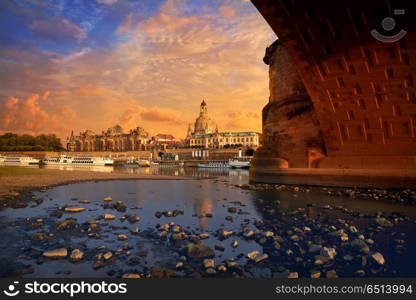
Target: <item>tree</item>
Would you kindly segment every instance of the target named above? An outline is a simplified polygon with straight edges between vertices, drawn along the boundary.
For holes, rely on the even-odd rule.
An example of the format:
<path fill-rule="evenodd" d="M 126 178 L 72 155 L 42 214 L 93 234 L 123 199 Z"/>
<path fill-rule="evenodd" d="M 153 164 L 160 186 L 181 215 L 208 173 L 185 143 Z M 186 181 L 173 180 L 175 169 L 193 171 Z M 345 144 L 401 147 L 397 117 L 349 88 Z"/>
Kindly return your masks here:
<path fill-rule="evenodd" d="M 59 151 L 63 149 L 60 139 L 54 134 L 50 134 L 46 135 L 42 134 L 37 136 L 28 135 L 28 134 L 19 135 L 11 133 L 6 133 L 0 136 L 0 151 Z"/>

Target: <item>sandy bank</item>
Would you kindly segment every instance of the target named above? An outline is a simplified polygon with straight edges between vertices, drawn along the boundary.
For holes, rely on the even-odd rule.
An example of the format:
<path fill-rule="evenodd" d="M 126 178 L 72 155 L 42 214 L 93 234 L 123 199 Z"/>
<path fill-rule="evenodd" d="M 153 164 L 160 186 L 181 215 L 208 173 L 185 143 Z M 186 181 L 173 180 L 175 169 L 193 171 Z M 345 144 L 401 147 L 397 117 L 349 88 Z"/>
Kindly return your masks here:
<path fill-rule="evenodd" d="M 160 180 L 179 180 L 190 179 L 190 177 L 178 176 L 155 175 L 141 174 L 113 173 L 104 173 L 83 170 L 81 171 L 68 171 L 62 170 L 40 169 L 8 168 L 0 168 L 0 199 L 7 195 L 13 195 L 17 192 L 49 186 L 53 186 L 79 182 L 103 180 L 130 180 L 137 179 Z"/>

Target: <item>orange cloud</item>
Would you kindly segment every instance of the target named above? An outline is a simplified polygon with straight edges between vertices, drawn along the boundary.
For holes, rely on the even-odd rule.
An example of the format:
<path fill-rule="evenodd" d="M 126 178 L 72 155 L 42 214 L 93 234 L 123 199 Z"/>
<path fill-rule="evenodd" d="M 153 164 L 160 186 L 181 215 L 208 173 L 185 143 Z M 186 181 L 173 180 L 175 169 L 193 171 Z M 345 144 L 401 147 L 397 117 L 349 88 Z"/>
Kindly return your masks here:
<path fill-rule="evenodd" d="M 154 106 L 150 108 L 143 107 L 139 105 L 130 105 L 130 107 L 123 112 L 119 118 L 119 122 L 123 127 L 128 128 L 133 128 L 144 122 L 158 123 L 162 123 L 170 125 L 183 126 L 188 123 L 184 121 L 179 117 L 179 112 L 171 110 L 166 109 L 162 109 L 158 107 Z"/>
<path fill-rule="evenodd" d="M 89 84 L 86 85 L 76 90 L 76 94 L 80 95 L 81 96 L 90 96 L 94 95 L 94 96 L 106 94 L 108 90 L 104 87 L 94 87 L 93 85 Z"/>
<path fill-rule="evenodd" d="M 221 6 L 219 9 L 220 13 L 225 17 L 227 18 L 231 18 L 235 16 L 235 11 L 232 7 L 228 6 Z"/>
<path fill-rule="evenodd" d="M 8 97 L 0 108 L 0 131 L 4 132 L 11 131 L 21 133 L 29 133 L 33 134 L 40 133 L 49 133 L 51 132 L 59 134 L 66 132 L 68 128 L 65 124 L 72 121 L 76 118 L 76 113 L 71 108 L 63 106 L 59 107 L 54 113 L 49 113 L 41 107 L 39 102 L 49 96 L 49 93 L 45 93 L 43 96 L 36 94 L 29 95 L 26 99 L 22 99 L 15 97 Z"/>

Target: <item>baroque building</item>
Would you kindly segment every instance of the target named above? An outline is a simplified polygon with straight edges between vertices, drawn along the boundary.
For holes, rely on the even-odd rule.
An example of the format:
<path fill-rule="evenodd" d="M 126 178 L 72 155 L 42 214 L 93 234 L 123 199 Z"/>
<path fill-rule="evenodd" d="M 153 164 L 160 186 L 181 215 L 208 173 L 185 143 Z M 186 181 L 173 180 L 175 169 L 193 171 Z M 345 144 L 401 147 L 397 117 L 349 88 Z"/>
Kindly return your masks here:
<path fill-rule="evenodd" d="M 235 147 L 255 147 L 259 146 L 259 141 L 260 137 L 258 133 L 253 131 L 241 132 L 220 132 L 217 127 L 208 114 L 207 104 L 204 99 L 200 106 L 200 113 L 194 122 L 193 131 L 190 123 L 189 125 L 186 140 L 187 146 L 193 148 L 213 148 L 215 149 Z"/>
<path fill-rule="evenodd" d="M 78 136 L 74 136 L 73 131 L 68 139 L 67 148 L 68 151 L 84 151 L 88 152 L 101 151 L 133 151 L 146 150 L 146 145 L 150 142 L 149 133 L 141 127 L 137 127 L 131 130 L 127 133 L 124 133 L 122 128 L 120 125 L 116 125 L 99 134 L 97 134 L 90 130 L 83 130 Z"/>

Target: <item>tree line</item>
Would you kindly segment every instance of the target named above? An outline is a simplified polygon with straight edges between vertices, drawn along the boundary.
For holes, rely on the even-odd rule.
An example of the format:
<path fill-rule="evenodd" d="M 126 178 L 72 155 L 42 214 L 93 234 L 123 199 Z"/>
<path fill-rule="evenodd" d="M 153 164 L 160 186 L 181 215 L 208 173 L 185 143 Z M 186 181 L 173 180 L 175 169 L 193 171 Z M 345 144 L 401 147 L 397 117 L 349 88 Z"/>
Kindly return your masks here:
<path fill-rule="evenodd" d="M 6 133 L 0 136 L 0 151 L 59 151 L 63 149 L 60 139 L 54 134 L 43 134 L 35 136 L 30 135 L 26 134 L 20 135 L 12 133 Z"/>

